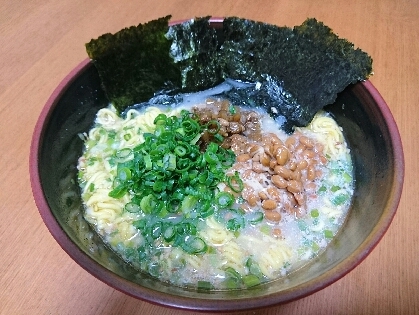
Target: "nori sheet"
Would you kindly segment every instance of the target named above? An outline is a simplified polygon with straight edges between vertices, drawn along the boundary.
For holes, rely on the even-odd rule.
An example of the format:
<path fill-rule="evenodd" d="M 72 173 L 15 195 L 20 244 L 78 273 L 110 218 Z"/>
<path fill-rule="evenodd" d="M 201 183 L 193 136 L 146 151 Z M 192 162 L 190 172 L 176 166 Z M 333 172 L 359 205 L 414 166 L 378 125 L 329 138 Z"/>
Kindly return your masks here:
<path fill-rule="evenodd" d="M 287 118 L 292 125 L 305 126 L 311 121 L 317 111 L 329 104 L 333 103 L 339 92 L 352 83 L 368 78 L 372 71 L 372 58 L 359 49 L 355 49 L 353 44 L 344 39 L 340 39 L 333 33 L 331 29 L 315 19 L 307 19 L 303 24 L 292 29 L 287 27 L 278 27 L 264 23 L 232 17 L 224 19 L 224 30 L 225 40 L 221 48 L 224 52 L 225 60 L 225 74 L 234 79 L 260 82 L 262 86 L 261 90 L 277 101 L 275 113 L 278 112 Z"/>
<path fill-rule="evenodd" d="M 177 24 L 170 27 L 166 36 L 171 42 L 171 49 L 170 54 L 181 70 L 182 80 L 182 87 L 185 91 L 190 92 L 200 91 L 216 85 L 224 81 L 222 69 L 222 65 L 219 61 L 219 41 L 217 32 L 209 23 L 210 16 L 187 21 L 181 24 Z"/>
<path fill-rule="evenodd" d="M 209 25 L 209 17 L 198 18 L 168 27 L 169 16 L 148 23 L 120 31 L 114 35 L 106 34 L 86 44 L 88 54 L 98 69 L 105 90 L 110 100 L 121 113 L 129 105 L 146 102 L 149 98 L 157 94 L 200 91 L 214 86 L 228 78 L 249 82 L 258 82 L 257 89 L 234 89 L 227 94 L 234 102 L 263 107 L 274 117 L 283 117 L 285 121 L 283 128 L 290 131 L 293 126 L 305 126 L 311 121 L 317 111 L 326 105 L 333 103 L 339 93 L 348 85 L 368 78 L 372 72 L 372 58 L 360 49 L 355 49 L 353 44 L 335 35 L 330 28 L 315 19 L 308 19 L 301 25 L 293 28 L 277 26 L 235 17 L 224 18 L 222 29 L 216 29 Z"/>
<path fill-rule="evenodd" d="M 86 44 L 86 51 L 97 69 L 101 80 L 102 86 L 108 98 L 120 113 L 128 106 L 148 99 L 155 95 L 156 91 L 164 90 L 168 91 L 180 89 L 181 79 L 180 69 L 169 55 L 170 43 L 165 36 L 169 29 L 168 24 L 171 16 L 167 16 L 136 26 L 125 28 L 114 34 L 107 33 L 95 39 Z"/>

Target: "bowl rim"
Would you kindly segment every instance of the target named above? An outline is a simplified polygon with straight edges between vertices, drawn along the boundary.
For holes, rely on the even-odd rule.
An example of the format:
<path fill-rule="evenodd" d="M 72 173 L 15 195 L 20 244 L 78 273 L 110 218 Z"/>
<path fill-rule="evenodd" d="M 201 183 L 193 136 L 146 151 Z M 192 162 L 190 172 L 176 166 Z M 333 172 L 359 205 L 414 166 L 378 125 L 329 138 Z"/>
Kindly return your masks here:
<path fill-rule="evenodd" d="M 41 186 L 39 167 L 39 153 L 42 146 L 46 125 L 59 100 L 76 78 L 93 65 L 87 57 L 65 76 L 48 99 L 40 114 L 34 129 L 30 147 L 29 164 L 30 182 L 36 206 L 46 226 L 53 237 L 65 252 L 80 266 L 95 277 L 113 288 L 135 298 L 157 305 L 181 309 L 199 311 L 211 311 L 215 312 L 248 310 L 272 306 L 289 302 L 308 296 L 326 287 L 340 279 L 360 264 L 377 245 L 388 229 L 396 213 L 402 192 L 405 166 L 403 149 L 400 134 L 393 116 L 388 106 L 378 91 L 369 80 L 356 83 L 361 86 L 362 92 L 370 95 L 376 104 L 386 123 L 390 135 L 391 147 L 395 157 L 393 175 L 394 183 L 384 211 L 377 223 L 371 232 L 350 257 L 322 275 L 296 287 L 250 300 L 248 298 L 244 304 L 242 298 L 227 300 L 208 298 L 203 294 L 201 298 L 181 297 L 142 287 L 112 272 L 92 259 L 77 246 L 63 230 L 49 207 Z M 223 18 L 211 18 L 211 22 L 218 23 L 222 22 Z"/>

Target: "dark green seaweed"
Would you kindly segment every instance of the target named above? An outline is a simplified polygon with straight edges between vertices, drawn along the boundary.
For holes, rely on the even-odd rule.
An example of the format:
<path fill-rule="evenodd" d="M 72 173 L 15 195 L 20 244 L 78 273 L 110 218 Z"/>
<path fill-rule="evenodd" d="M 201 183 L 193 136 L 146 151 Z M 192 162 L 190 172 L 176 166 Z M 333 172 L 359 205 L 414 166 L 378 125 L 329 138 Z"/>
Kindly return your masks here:
<path fill-rule="evenodd" d="M 276 110 L 284 116 L 293 124 L 299 126 L 305 126 L 311 121 L 316 112 L 326 105 L 333 103 L 339 93 L 350 84 L 368 78 L 372 71 L 372 58 L 359 49 L 354 49 L 353 44 L 344 39 L 340 39 L 333 33 L 331 29 L 315 19 L 307 19 L 303 24 L 292 29 L 287 27 L 278 27 L 264 23 L 234 18 L 225 18 L 224 29 L 225 40 L 222 46 L 225 58 L 226 74 L 235 79 L 261 82 L 263 86 L 262 90 L 267 92 L 272 98 L 277 100 Z"/>
<path fill-rule="evenodd" d="M 169 91 L 179 89 L 181 85 L 181 78 L 180 69 L 169 55 L 170 43 L 165 36 L 169 28 L 168 23 L 170 15 L 141 25 L 125 28 L 114 34 L 105 34 L 86 44 L 86 51 L 97 69 L 105 92 L 110 101 L 120 111 L 133 104 L 144 101 L 152 97 L 158 91 L 165 90 Z"/>
<path fill-rule="evenodd" d="M 235 103 L 263 107 L 274 117 L 283 117 L 283 129 L 290 131 L 293 126 L 306 126 L 318 110 L 329 104 L 333 103 L 339 93 L 347 86 L 358 81 L 367 79 L 372 74 L 372 58 L 359 49 L 355 49 L 353 44 L 335 35 L 330 28 L 315 19 L 308 19 L 301 25 L 293 28 L 277 26 L 234 17 L 224 19 L 222 28 L 216 29 L 210 25 L 208 17 L 194 19 L 168 27 L 169 16 L 149 23 L 120 31 L 114 35 L 106 34 L 86 44 L 87 51 L 98 70 L 101 77 L 104 89 L 109 99 L 120 112 L 130 105 L 144 102 L 156 95 L 173 95 L 180 92 L 191 92 L 208 89 L 228 78 L 248 82 L 254 82 L 258 88 L 234 89 L 226 94 Z"/>
<path fill-rule="evenodd" d="M 171 41 L 171 49 L 170 54 L 181 70 L 182 76 L 182 87 L 185 92 L 194 92 L 203 90 L 221 83 L 224 79 L 222 69 L 222 63 L 219 62 L 219 49 L 220 42 L 216 30 L 210 26 L 209 21 L 210 17 L 199 18 L 171 26 L 166 36 Z"/>

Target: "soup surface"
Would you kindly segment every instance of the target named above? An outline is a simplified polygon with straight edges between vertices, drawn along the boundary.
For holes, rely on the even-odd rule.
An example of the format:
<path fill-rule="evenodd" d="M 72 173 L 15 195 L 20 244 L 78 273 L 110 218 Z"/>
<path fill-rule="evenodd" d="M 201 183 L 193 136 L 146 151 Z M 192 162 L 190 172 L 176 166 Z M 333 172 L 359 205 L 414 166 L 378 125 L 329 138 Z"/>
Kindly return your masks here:
<path fill-rule="evenodd" d="M 93 129 L 81 136 L 85 142 L 85 150 L 78 163 L 79 179 L 85 211 L 84 216 L 106 243 L 127 262 L 159 279 L 176 285 L 218 290 L 244 288 L 283 277 L 308 262 L 327 246 L 341 226 L 349 209 L 354 187 L 350 153 L 340 128 L 326 112 L 319 112 L 307 127 L 297 128 L 293 134 L 289 135 L 280 130 L 277 123 L 264 110 L 234 107 L 228 100 L 213 97 L 188 105 L 158 107 L 150 106 L 139 110 L 130 108 L 122 118 L 112 106 L 99 110 Z"/>

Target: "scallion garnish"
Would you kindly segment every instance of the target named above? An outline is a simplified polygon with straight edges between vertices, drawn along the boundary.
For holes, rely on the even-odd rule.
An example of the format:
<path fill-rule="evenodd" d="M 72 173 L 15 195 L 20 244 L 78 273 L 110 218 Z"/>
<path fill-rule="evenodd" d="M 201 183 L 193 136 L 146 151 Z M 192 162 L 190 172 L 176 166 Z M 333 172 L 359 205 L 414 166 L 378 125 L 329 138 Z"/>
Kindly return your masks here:
<path fill-rule="evenodd" d="M 248 274 L 242 278 L 244 285 L 248 288 L 255 286 L 261 283 L 261 281 L 257 276 L 252 274 Z"/>
<path fill-rule="evenodd" d="M 109 196 L 116 199 L 122 198 L 127 192 L 128 190 L 126 186 L 121 184 L 116 187 L 111 191 L 109 192 Z"/>
<path fill-rule="evenodd" d="M 255 212 L 253 212 L 247 215 L 247 219 L 249 223 L 254 225 L 255 224 L 259 223 L 263 220 L 264 214 L 263 216 L 263 212 L 259 211 Z"/>
<path fill-rule="evenodd" d="M 227 193 L 218 193 L 214 203 L 217 185 L 223 181 L 235 191 L 243 190 L 243 184 L 237 173 L 229 178 L 225 174 L 226 170 L 232 166 L 235 161 L 235 156 L 232 151 L 222 148 L 219 144 L 224 139 L 218 133 L 221 124 L 216 120 L 211 121 L 204 125 L 200 125 L 198 117 L 183 109 L 179 117 L 160 114 L 154 119 L 155 129 L 153 133 L 143 133 L 144 142 L 131 149 L 124 149 L 117 151 L 114 157 L 117 168 L 113 189 L 108 195 L 115 198 L 121 198 L 127 193 L 131 194 L 131 201 L 125 207 L 125 211 L 139 214 L 144 217 L 133 224 L 140 230 L 146 244 L 141 253 L 147 251 L 154 246 L 154 242 L 159 239 L 174 246 L 179 246 L 186 252 L 192 254 L 199 254 L 205 252 L 207 248 L 205 241 L 197 236 L 197 220 L 206 218 L 219 209 L 226 209 L 234 203 L 234 197 Z M 226 227 L 235 232 L 244 226 L 244 220 L 242 215 L 238 215 L 225 221 Z M 211 133 L 214 142 L 210 142 L 203 145 L 199 142 L 204 132 Z M 179 222 L 175 224 L 168 219 L 173 216 L 178 217 Z"/>
<path fill-rule="evenodd" d="M 229 193 L 225 192 L 219 192 L 215 197 L 215 201 L 218 206 L 222 209 L 224 209 L 231 206 L 234 202 L 234 196 Z"/>
<path fill-rule="evenodd" d="M 237 171 L 236 171 L 234 175 L 230 176 L 227 177 L 227 183 L 230 188 L 231 189 L 235 192 L 238 193 L 242 191 L 244 187 L 243 181 L 241 179 Z"/>
<path fill-rule="evenodd" d="M 334 236 L 332 231 L 330 230 L 324 230 L 324 236 L 327 238 L 333 238 L 333 236 Z"/>
<path fill-rule="evenodd" d="M 208 291 L 212 289 L 212 287 L 211 282 L 207 281 L 203 281 L 199 280 L 197 283 L 197 287 L 198 291 L 204 290 L 202 291 Z"/>
<path fill-rule="evenodd" d="M 190 254 L 197 254 L 202 253 L 206 251 L 207 247 L 206 243 L 201 238 L 194 236 L 187 236 L 181 246 L 184 251 Z"/>
<path fill-rule="evenodd" d="M 319 217 L 319 213 L 318 209 L 312 209 L 310 213 L 311 217 L 315 218 Z"/>
<path fill-rule="evenodd" d="M 207 123 L 206 128 L 207 132 L 213 135 L 217 134 L 219 132 L 220 128 L 221 127 L 219 122 L 216 120 L 212 120 Z"/>
<path fill-rule="evenodd" d="M 137 213 L 140 212 L 140 208 L 137 204 L 130 202 L 131 203 L 127 203 L 124 208 L 127 212 L 133 213 Z"/>

